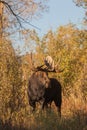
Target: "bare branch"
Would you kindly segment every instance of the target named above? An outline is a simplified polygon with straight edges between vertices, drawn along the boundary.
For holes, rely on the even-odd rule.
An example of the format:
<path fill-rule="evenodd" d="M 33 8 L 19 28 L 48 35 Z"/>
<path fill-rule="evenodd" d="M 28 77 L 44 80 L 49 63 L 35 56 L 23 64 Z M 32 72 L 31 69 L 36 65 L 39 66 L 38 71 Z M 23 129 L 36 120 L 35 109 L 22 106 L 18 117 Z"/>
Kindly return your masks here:
<path fill-rule="evenodd" d="M 33 27 L 39 30 L 41 30 L 41 29 L 27 21 L 22 18 L 23 17 L 18 16 L 23 22 L 28 24 Z"/>
<path fill-rule="evenodd" d="M 39 30 L 41 29 L 36 26 L 25 20 L 20 16 L 14 12 L 10 5 L 6 2 L 1 0 L 0 1 L 0 3 L 4 4 L 9 11 L 10 9 L 10 11 L 16 19 L 18 22 L 21 28 L 23 28 L 22 24 L 20 23 L 22 22 L 26 23 L 35 28 Z"/>
<path fill-rule="evenodd" d="M 20 20 L 16 14 L 14 12 L 11 7 L 8 3 L 4 1 L 0 1 L 2 3 L 6 6 L 6 9 L 7 7 L 10 11 L 15 17 L 20 25 L 21 28 L 22 26 Z"/>

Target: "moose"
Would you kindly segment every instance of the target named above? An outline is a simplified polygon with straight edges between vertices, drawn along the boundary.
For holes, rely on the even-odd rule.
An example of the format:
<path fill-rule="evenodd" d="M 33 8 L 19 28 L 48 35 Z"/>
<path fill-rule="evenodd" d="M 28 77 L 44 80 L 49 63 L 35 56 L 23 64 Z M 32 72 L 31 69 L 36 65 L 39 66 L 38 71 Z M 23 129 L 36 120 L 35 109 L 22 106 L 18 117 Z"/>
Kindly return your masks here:
<path fill-rule="evenodd" d="M 61 110 L 62 98 L 61 89 L 61 85 L 58 81 L 57 79 L 53 78 L 49 78 L 48 73 L 49 72 L 57 72 L 56 70 L 52 68 L 53 69 L 47 69 L 50 67 L 43 68 L 44 65 L 42 65 L 35 68 L 34 66 L 33 72 L 34 71 L 32 75 L 30 76 L 28 84 L 28 96 L 29 104 L 33 109 L 34 112 L 36 108 L 36 102 L 41 102 L 42 104 L 42 109 L 46 108 L 47 106 L 48 108 L 48 104 L 52 105 L 51 104 L 53 100 L 58 110 L 59 115 L 61 116 Z"/>

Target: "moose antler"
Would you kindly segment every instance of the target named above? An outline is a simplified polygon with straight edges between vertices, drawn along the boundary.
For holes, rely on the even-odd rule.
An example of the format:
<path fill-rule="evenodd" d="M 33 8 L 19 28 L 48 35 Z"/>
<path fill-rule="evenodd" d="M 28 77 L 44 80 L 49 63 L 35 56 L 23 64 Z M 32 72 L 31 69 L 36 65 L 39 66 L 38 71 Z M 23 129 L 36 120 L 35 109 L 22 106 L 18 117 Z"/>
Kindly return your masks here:
<path fill-rule="evenodd" d="M 32 68 L 31 69 L 33 71 L 37 72 L 37 71 L 44 71 L 44 72 L 54 72 L 54 73 L 59 73 L 64 71 L 64 69 L 60 70 L 58 69 L 58 65 L 54 65 L 54 62 L 51 56 L 48 56 L 45 58 L 44 63 L 44 64 L 36 67 L 34 66 L 33 57 L 31 52 L 31 62 L 32 62 Z M 45 66 L 45 67 L 44 66 Z M 43 67 L 44 67 L 44 68 Z"/>
<path fill-rule="evenodd" d="M 55 68 L 52 70 L 51 70 L 48 68 L 47 67 L 43 68 L 42 67 L 46 65 L 44 63 L 43 65 L 32 68 L 32 71 L 36 71 L 35 72 L 39 71 L 50 72 L 59 73 L 64 71 L 64 69 L 60 70 L 56 68 Z"/>

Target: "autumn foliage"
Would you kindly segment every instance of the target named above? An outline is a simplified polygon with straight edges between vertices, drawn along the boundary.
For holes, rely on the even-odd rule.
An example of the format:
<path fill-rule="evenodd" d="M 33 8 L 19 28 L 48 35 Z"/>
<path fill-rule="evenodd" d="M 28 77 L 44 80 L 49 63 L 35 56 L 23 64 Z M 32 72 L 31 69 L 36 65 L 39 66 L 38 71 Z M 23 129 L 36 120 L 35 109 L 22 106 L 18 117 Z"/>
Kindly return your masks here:
<path fill-rule="evenodd" d="M 74 25 L 70 24 L 69 24 L 65 26 L 60 26 L 54 33 L 52 30 L 48 31 L 46 35 L 44 35 L 41 39 L 34 31 L 34 35 L 30 36 L 30 41 L 31 43 L 31 39 L 35 45 L 35 50 L 33 54 L 33 60 L 36 66 L 39 65 L 43 64 L 43 60 L 47 55 L 51 55 L 55 62 L 55 64 L 57 64 L 59 68 L 64 69 L 64 71 L 60 73 L 49 73 L 49 76 L 52 77 L 57 78 L 60 82 L 62 86 L 63 103 L 62 104 L 62 116 L 61 120 L 58 118 L 56 110 L 56 109 L 53 102 L 52 106 L 52 110 L 47 112 L 45 111 L 41 113 L 39 110 L 41 105 L 37 104 L 37 109 L 35 113 L 31 113 L 31 109 L 28 103 L 27 90 L 27 85 L 29 77 L 32 73 L 31 68 L 31 63 L 30 52 L 24 55 L 18 55 L 16 54 L 10 41 L 6 41 L 6 39 L 3 40 L 3 45 L 1 42 L 0 45 L 0 129 L 3 130 L 8 130 L 6 129 L 13 130 L 40 130 L 38 129 L 45 130 L 53 129 L 56 130 L 87 130 L 87 31 L 78 29 Z"/>

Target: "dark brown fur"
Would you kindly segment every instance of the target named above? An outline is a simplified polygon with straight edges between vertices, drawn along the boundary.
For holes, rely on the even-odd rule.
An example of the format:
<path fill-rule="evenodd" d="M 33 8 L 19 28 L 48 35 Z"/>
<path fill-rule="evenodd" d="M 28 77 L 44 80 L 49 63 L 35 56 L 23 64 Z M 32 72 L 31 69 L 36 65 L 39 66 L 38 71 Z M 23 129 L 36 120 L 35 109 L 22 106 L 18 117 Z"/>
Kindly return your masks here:
<path fill-rule="evenodd" d="M 62 100 L 62 96 L 61 91 L 62 93 L 61 86 L 61 85 L 58 80 L 54 78 L 50 78 L 49 80 L 48 75 L 46 72 L 38 71 L 34 73 L 33 73 L 30 78 L 29 80 L 28 89 L 28 94 L 29 104 L 33 109 L 34 111 L 36 107 L 36 102 L 41 102 L 42 100 L 42 109 L 43 109 L 48 106 L 49 103 L 50 105 L 50 107 L 53 100 L 58 110 L 59 115 L 61 116 L 61 108 Z"/>
<path fill-rule="evenodd" d="M 44 99 L 45 89 L 49 87 L 50 79 L 49 81 L 48 74 L 46 72 L 38 71 L 34 73 L 33 73 L 30 78 L 29 80 L 28 89 L 28 97 L 30 106 L 33 108 L 34 111 L 36 107 L 36 102 L 43 101 L 44 103 Z"/>
<path fill-rule="evenodd" d="M 61 95 L 62 90 L 61 85 L 58 80 L 54 78 L 50 78 L 50 82 L 51 86 L 47 88 L 46 87 L 44 98 L 45 96 L 45 100 L 43 104 L 43 108 L 48 106 L 49 103 L 50 105 L 50 107 L 53 100 L 58 110 L 59 115 L 61 116 L 61 111 L 62 97 L 62 93 Z"/>

